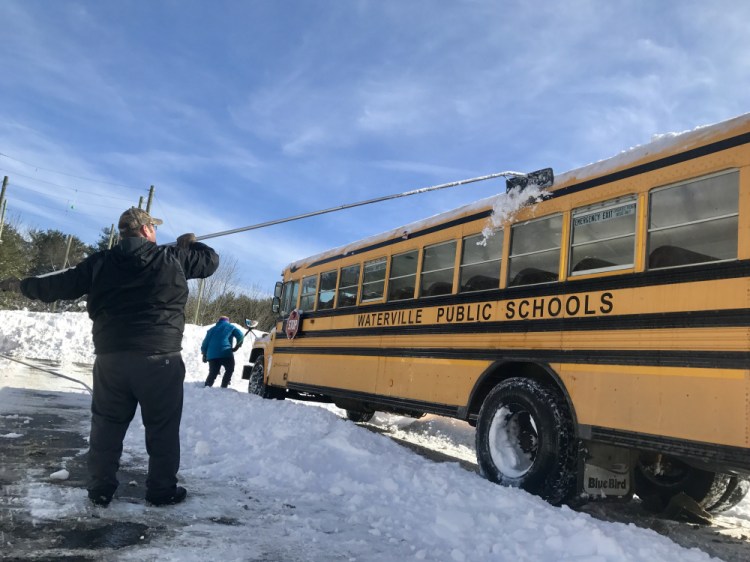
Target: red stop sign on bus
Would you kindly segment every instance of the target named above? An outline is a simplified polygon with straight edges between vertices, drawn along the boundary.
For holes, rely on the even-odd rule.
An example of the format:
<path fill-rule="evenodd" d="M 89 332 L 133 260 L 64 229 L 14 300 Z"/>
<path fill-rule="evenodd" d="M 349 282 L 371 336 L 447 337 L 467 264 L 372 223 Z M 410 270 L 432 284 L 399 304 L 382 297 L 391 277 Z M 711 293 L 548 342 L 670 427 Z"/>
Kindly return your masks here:
<path fill-rule="evenodd" d="M 289 315 L 286 322 L 286 334 L 288 339 L 294 339 L 298 332 L 300 324 L 300 314 L 298 309 L 293 309 Z"/>

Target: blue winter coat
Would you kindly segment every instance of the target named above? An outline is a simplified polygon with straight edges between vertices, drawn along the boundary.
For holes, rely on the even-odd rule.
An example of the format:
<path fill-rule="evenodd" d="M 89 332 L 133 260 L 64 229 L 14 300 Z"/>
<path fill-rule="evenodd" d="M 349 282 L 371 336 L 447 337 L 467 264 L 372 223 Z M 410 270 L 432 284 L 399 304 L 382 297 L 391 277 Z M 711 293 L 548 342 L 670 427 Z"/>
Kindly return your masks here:
<path fill-rule="evenodd" d="M 234 346 L 231 339 L 236 339 L 236 345 L 241 344 L 244 338 L 243 332 L 228 321 L 222 319 L 217 322 L 215 326 L 209 329 L 201 345 L 201 352 L 208 360 L 231 357 L 233 353 L 232 349 Z"/>

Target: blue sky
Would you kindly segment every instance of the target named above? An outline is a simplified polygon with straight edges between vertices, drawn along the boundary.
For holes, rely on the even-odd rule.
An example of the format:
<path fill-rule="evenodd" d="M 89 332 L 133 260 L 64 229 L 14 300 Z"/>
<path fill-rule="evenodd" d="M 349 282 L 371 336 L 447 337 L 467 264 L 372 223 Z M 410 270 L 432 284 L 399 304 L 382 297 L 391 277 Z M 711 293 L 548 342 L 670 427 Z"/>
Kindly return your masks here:
<path fill-rule="evenodd" d="M 154 215 L 165 219 L 158 241 L 169 242 L 185 231 L 208 234 L 390 194 L 510 169 L 528 171 L 550 166 L 559 174 L 648 142 L 654 134 L 688 130 L 750 112 L 750 3 L 724 0 L 626 0 L 597 1 L 413 0 L 97 1 L 0 1 L 0 176 L 9 175 L 7 219 L 40 229 L 57 228 L 90 243 L 155 184 Z M 209 242 L 223 255 L 237 258 L 240 284 L 270 291 L 285 264 L 504 191 L 504 182 L 496 179 L 219 238 Z"/>

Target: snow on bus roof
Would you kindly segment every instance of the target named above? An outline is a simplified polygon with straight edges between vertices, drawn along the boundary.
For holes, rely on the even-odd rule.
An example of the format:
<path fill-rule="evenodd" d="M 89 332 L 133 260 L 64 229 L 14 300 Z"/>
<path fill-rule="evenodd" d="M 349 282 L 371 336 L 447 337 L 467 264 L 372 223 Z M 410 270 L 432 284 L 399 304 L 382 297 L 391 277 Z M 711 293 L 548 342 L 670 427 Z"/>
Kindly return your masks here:
<path fill-rule="evenodd" d="M 717 140 L 716 137 L 731 136 L 731 132 L 737 129 L 746 129 L 750 123 L 750 113 L 746 113 L 737 117 L 711 125 L 701 125 L 691 130 L 653 135 L 650 143 L 633 147 L 613 156 L 561 174 L 556 177 L 552 192 L 564 185 L 602 176 L 630 166 L 639 161 L 648 161 L 650 156 L 662 155 L 681 152 L 705 144 L 708 139 Z"/>
<path fill-rule="evenodd" d="M 705 144 L 706 140 L 724 136 L 732 136 L 728 133 L 741 128 L 746 129 L 750 123 L 750 112 L 737 117 L 711 125 L 703 125 L 687 131 L 666 133 L 653 135 L 651 142 L 628 149 L 612 157 L 568 171 L 556 176 L 554 186 L 548 190 L 553 192 L 567 185 L 602 176 L 633 165 L 640 161 L 648 161 L 651 156 L 662 155 L 680 152 Z M 396 238 L 431 227 L 456 218 L 492 208 L 493 212 L 492 223 L 496 226 L 520 209 L 531 198 L 537 199 L 543 192 L 530 186 L 524 190 L 522 198 L 517 190 L 488 197 L 463 206 L 362 239 L 291 263 L 285 269 L 297 270 L 315 262 L 336 256 L 345 256 L 356 249 Z"/>

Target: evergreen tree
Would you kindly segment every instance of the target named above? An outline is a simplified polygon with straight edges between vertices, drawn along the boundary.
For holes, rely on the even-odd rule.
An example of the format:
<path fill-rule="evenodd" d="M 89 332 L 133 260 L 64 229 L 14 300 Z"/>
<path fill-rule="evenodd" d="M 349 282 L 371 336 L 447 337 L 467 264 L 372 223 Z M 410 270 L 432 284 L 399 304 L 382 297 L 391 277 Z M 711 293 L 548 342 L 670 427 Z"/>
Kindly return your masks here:
<path fill-rule="evenodd" d="M 110 244 L 111 228 L 105 227 L 101 229 L 99 238 L 93 246 L 95 251 L 100 251 L 105 250 L 110 248 Z M 112 238 L 112 245 L 117 244 L 119 237 L 117 230 L 115 229 L 114 235 Z"/>
<path fill-rule="evenodd" d="M 76 265 L 93 252 L 93 248 L 80 240 L 77 236 L 72 236 L 67 262 L 65 260 L 68 242 L 68 235 L 58 230 L 49 230 L 45 231 L 31 231 L 31 264 L 30 275 L 37 275 L 61 270 Z"/>
<path fill-rule="evenodd" d="M 20 278 L 25 276 L 30 268 L 29 251 L 30 247 L 30 243 L 24 240 L 15 227 L 6 224 L 3 229 L 2 240 L 0 243 L 0 279 L 11 277 L 15 277 Z"/>

